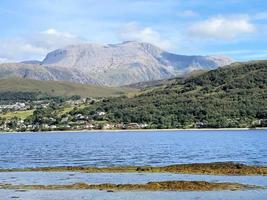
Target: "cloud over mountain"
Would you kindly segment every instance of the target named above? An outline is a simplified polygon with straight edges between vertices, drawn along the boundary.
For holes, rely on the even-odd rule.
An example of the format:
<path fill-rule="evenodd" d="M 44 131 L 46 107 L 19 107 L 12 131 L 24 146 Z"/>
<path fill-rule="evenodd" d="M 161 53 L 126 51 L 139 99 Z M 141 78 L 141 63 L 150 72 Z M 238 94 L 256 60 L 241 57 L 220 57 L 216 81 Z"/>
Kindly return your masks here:
<path fill-rule="evenodd" d="M 14 38 L 0 39 L 0 60 L 7 61 L 11 62 L 24 60 L 29 59 L 39 59 L 43 57 L 48 52 L 58 48 L 62 48 L 66 46 L 71 45 L 80 44 L 84 42 L 84 40 L 72 34 L 65 32 L 61 32 L 51 28 L 45 31 L 39 32 L 33 34 L 27 35 L 23 35 L 19 37 Z"/>
<path fill-rule="evenodd" d="M 169 40 L 163 39 L 159 32 L 158 32 L 154 30 L 150 27 L 142 27 L 135 22 L 131 22 L 123 26 L 123 27 L 120 32 L 120 38 L 124 41 L 132 41 L 147 42 L 157 46 L 161 48 L 166 50 L 170 48 L 171 44 Z"/>
<path fill-rule="evenodd" d="M 234 39 L 239 36 L 245 34 L 251 33 L 255 31 L 255 26 L 252 24 L 247 16 L 240 16 L 230 17 L 218 16 L 216 17 L 212 17 L 202 21 L 199 21 L 191 25 L 188 29 L 188 33 L 193 36 L 201 38 L 212 39 L 220 39 L 227 40 Z"/>

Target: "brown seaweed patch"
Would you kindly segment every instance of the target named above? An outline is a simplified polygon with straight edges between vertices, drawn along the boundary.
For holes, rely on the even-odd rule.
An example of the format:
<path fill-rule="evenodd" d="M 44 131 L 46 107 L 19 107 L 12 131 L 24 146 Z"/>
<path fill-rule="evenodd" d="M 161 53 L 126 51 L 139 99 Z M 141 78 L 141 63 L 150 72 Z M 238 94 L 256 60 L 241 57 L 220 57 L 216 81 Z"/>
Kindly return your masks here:
<path fill-rule="evenodd" d="M 162 170 L 167 172 L 174 173 L 198 174 L 221 175 L 267 175 L 267 167 L 257 166 L 251 166 L 238 163 L 228 162 L 219 162 L 215 163 L 209 163 L 189 164 L 175 165 L 163 167 Z"/>
<path fill-rule="evenodd" d="M 34 171 L 45 172 L 63 172 L 65 171 L 91 173 L 134 173 L 138 172 L 147 173 L 169 173 L 192 174 L 197 174 L 220 175 L 267 175 L 267 167 L 259 166 L 251 166 L 243 164 L 230 162 L 217 162 L 213 163 L 206 163 L 184 164 L 180 164 L 168 166 L 160 167 L 143 166 L 138 166 L 106 167 L 101 168 L 93 167 L 52 167 L 38 168 L 16 169 L 4 169 L 0 170 L 0 172 L 12 172 L 19 171 L 30 172 Z"/>
<path fill-rule="evenodd" d="M 262 187 L 235 183 L 217 183 L 202 181 L 164 181 L 162 182 L 149 182 L 145 184 L 96 184 L 78 183 L 70 185 L 18 185 L 4 184 L 0 184 L 0 189 L 7 189 L 40 190 L 94 190 L 121 191 L 202 191 L 225 190 L 237 190 L 258 189 L 262 189 Z"/>

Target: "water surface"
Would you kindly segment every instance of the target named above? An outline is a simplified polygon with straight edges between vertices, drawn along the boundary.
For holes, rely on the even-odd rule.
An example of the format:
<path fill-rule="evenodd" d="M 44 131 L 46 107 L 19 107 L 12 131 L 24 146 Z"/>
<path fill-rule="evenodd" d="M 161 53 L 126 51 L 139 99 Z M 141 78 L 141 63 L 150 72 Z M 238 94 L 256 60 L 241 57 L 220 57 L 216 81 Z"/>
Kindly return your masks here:
<path fill-rule="evenodd" d="M 39 167 L 72 166 L 123 166 L 128 165 L 143 166 L 147 165 L 158 166 L 162 166 L 181 163 L 194 163 L 226 161 L 234 161 L 247 164 L 262 165 L 267 165 L 267 130 L 251 130 L 245 131 L 241 131 L 160 131 L 144 132 L 140 131 L 136 132 L 107 132 L 43 133 L 28 133 L 6 134 L 0 134 L 0 168 L 16 168 Z"/>
<path fill-rule="evenodd" d="M 197 181 L 220 182 L 232 182 L 236 183 L 254 185 L 263 186 L 267 187 L 267 180 L 266 176 L 226 176 L 204 175 L 179 174 L 161 173 L 91 173 L 69 172 L 2 172 L 0 175 L 0 179 L 1 183 L 16 185 L 69 185 L 77 183 L 100 184 L 106 183 L 117 184 L 144 184 L 149 182 L 168 181 Z"/>

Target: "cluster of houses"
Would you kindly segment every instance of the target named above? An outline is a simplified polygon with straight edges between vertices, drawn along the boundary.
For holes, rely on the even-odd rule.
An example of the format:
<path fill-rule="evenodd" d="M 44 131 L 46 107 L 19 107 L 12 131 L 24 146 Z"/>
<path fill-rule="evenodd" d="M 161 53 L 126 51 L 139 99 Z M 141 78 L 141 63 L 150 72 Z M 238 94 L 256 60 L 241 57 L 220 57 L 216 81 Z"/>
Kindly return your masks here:
<path fill-rule="evenodd" d="M 67 104 L 75 106 L 75 105 L 88 104 L 93 104 L 102 100 L 104 99 L 85 98 L 81 98 L 83 99 L 73 100 L 67 100 L 66 102 Z"/>
<path fill-rule="evenodd" d="M 94 120 L 88 116 L 80 114 L 76 114 L 74 117 L 69 115 L 62 117 L 59 122 L 58 119 L 52 117 L 45 119 L 51 123 L 33 124 L 27 124 L 24 120 L 18 119 L 14 119 L 6 120 L 0 124 L 0 131 L 9 132 L 15 131 L 19 132 L 30 131 L 50 131 L 73 130 L 106 130 L 129 129 L 144 129 L 148 127 L 148 124 L 130 123 L 126 124 L 122 123 L 111 123 L 104 120 Z M 98 117 L 105 118 L 106 112 L 97 112 L 93 117 Z"/>
<path fill-rule="evenodd" d="M 30 125 L 28 126 L 24 124 L 24 120 L 19 119 L 17 120 L 11 119 L 13 120 L 6 120 L 4 123 L 0 124 L 0 131 L 8 132 L 19 131 L 17 132 L 23 131 L 27 131 L 25 130 L 29 131 L 33 130 L 33 125 Z"/>
<path fill-rule="evenodd" d="M 24 102 L 16 102 L 12 104 L 8 104 L 2 105 L 0 103 L 0 113 L 4 111 L 23 111 L 31 109 L 42 108 L 46 108 L 49 106 L 50 102 L 46 100 L 38 100 L 40 101 Z M 70 100 L 66 101 L 67 104 L 75 106 L 77 105 L 86 104 L 92 104 L 97 102 L 100 101 L 99 99 L 85 98 L 81 99 L 75 100 Z"/>
<path fill-rule="evenodd" d="M 0 111 L 7 110 L 19 111 L 26 110 L 30 109 L 30 105 L 26 104 L 27 103 L 16 102 L 16 103 L 8 105 L 0 105 Z"/>
<path fill-rule="evenodd" d="M 12 104 L 0 105 L 0 114 L 1 112 L 18 111 L 23 111 L 32 109 L 41 108 L 47 108 L 49 106 L 49 102 L 43 101 L 35 101 L 31 102 L 16 102 Z"/>
<path fill-rule="evenodd" d="M 267 127 L 267 119 L 261 119 L 258 121 L 258 125 L 260 125 L 262 127 Z"/>
<path fill-rule="evenodd" d="M 11 122 L 9 121 L 5 121 L 7 122 L 1 125 L 0 126 L 0 131 L 7 132 L 12 132 L 17 131 L 15 132 L 40 131 L 53 131 L 74 130 L 109 130 L 130 129 L 143 129 L 147 127 L 149 125 L 145 124 L 131 123 L 127 124 L 119 123 L 121 124 L 103 123 L 105 124 L 94 122 L 90 122 L 83 124 L 74 124 L 76 125 L 64 124 L 50 125 L 46 124 L 36 125 L 25 125 L 21 120 L 15 127 L 11 127 L 9 123 Z"/>

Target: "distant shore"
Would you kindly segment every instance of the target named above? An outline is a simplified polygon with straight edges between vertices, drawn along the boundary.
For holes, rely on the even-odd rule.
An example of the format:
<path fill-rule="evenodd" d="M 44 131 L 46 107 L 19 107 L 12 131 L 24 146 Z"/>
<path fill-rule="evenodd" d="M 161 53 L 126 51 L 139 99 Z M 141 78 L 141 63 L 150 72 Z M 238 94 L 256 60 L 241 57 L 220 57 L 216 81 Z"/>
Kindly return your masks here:
<path fill-rule="evenodd" d="M 162 131 L 166 132 L 185 131 L 236 131 L 259 130 L 267 130 L 267 127 L 258 127 L 256 128 L 203 128 L 199 129 L 195 128 L 189 129 L 110 129 L 92 130 L 87 129 L 79 130 L 62 130 L 44 131 L 32 131 L 18 132 L 14 131 L 6 132 L 1 132 L 0 130 L 0 134 L 11 133 L 66 133 L 89 132 L 152 132 L 157 131 L 155 132 Z"/>

